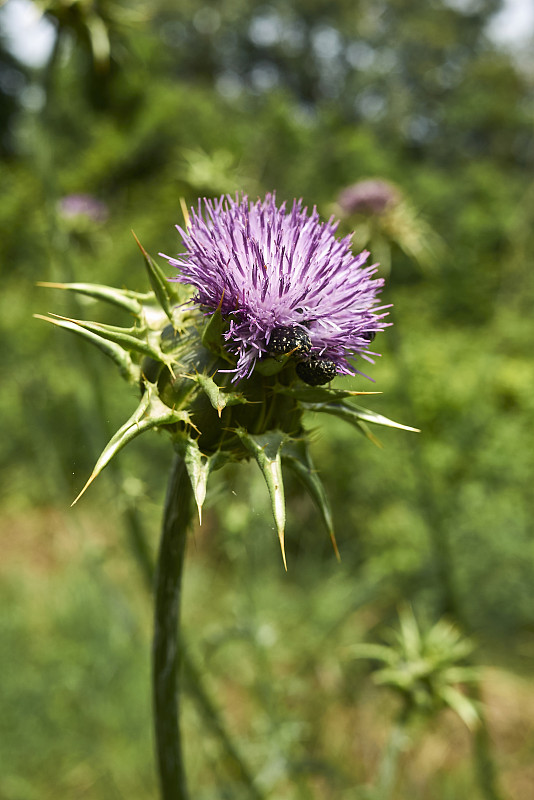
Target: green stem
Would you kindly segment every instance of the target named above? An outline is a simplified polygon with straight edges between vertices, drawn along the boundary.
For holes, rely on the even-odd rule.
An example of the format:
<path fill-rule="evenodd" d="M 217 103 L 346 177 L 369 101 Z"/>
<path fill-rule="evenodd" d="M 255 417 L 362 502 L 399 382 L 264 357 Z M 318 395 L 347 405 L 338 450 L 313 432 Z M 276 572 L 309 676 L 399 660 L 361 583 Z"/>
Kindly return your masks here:
<path fill-rule="evenodd" d="M 154 585 L 154 569 L 152 561 L 152 556 L 147 543 L 147 538 L 144 531 L 142 519 L 133 499 L 128 498 L 122 512 L 125 524 L 129 547 L 138 566 L 145 586 L 151 596 Z M 112 461 L 110 466 L 114 466 L 114 475 L 117 487 L 122 486 L 122 480 L 121 473 L 116 462 Z"/>
<path fill-rule="evenodd" d="M 411 715 L 411 709 L 407 704 L 401 712 L 392 729 L 379 769 L 376 787 L 376 798 L 382 800 L 390 800 L 393 794 L 398 773 L 399 760 L 405 748 L 407 733 Z"/>
<path fill-rule="evenodd" d="M 213 704 L 203 684 L 199 679 L 199 670 L 190 656 L 184 651 L 183 658 L 184 677 L 187 681 L 187 686 L 192 698 L 196 703 L 198 709 L 209 726 L 213 735 L 217 737 L 222 748 L 225 760 L 223 764 L 234 779 L 247 788 L 250 797 L 254 800 L 263 800 L 264 796 L 256 786 L 253 777 L 243 760 L 225 728 L 222 717 L 218 710 Z"/>
<path fill-rule="evenodd" d="M 179 627 L 179 619 L 183 566 L 188 527 L 192 516 L 192 489 L 183 460 L 176 455 L 171 470 L 165 503 L 162 532 L 155 583 L 155 610 L 153 656 L 153 694 L 156 747 L 162 800 L 188 800 L 179 725 L 180 694 L 178 671 L 182 653 L 182 644 Z"/>
<path fill-rule="evenodd" d="M 217 739 L 222 751 L 224 765 L 233 776 L 249 790 L 250 796 L 254 800 L 263 800 L 264 795 L 257 789 L 252 775 L 226 729 L 221 715 L 217 707 L 213 702 L 203 682 L 200 670 L 192 657 L 188 652 L 182 635 L 182 649 L 181 656 L 184 684 L 210 732 Z M 124 511 L 130 546 L 148 592 L 152 592 L 154 584 L 154 569 L 139 513 L 133 505 L 129 505 Z M 120 484 L 120 470 L 115 464 L 117 483 Z"/>
<path fill-rule="evenodd" d="M 502 800 L 502 795 L 499 786 L 497 766 L 493 756 L 491 740 L 487 724 L 479 685 L 475 683 L 471 691 L 473 697 L 479 704 L 479 714 L 481 722 L 474 735 L 473 747 L 474 749 L 474 758 L 478 780 L 482 792 L 482 796 L 488 800 Z"/>

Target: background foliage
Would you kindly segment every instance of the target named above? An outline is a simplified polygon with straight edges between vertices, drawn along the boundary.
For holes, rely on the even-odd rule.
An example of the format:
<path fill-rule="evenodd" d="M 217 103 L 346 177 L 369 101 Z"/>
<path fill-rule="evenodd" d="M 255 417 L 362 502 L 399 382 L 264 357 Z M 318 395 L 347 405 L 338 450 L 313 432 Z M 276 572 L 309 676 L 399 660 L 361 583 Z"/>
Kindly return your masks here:
<path fill-rule="evenodd" d="M 192 654 L 224 723 L 265 796 L 281 798 L 532 797 L 534 687 L 529 674 L 534 650 L 533 452 L 532 263 L 534 207 L 533 74 L 527 62 L 499 48 L 486 32 L 500 6 L 496 0 L 465 4 L 400 0 L 253 2 L 127 4 L 41 3 L 56 38 L 49 61 L 40 69 L 19 61 L 0 37 L 1 140 L 0 259 L 2 267 L 0 412 L 2 541 L 0 626 L 3 640 L 0 797 L 15 800 L 50 797 L 155 798 L 150 726 L 149 667 L 150 603 L 138 565 L 156 548 L 159 514 L 171 454 L 164 437 L 146 437 L 120 456 L 75 510 L 68 510 L 108 437 L 134 408 L 135 400 L 118 381 L 113 367 L 79 341 L 31 319 L 31 312 L 86 313 L 73 299 L 36 286 L 36 281 L 80 280 L 147 288 L 130 228 L 152 254 L 178 250 L 179 200 L 242 190 L 254 196 L 276 188 L 278 199 L 300 197 L 329 216 L 340 189 L 363 178 L 379 177 L 396 183 L 445 243 L 438 267 L 424 271 L 392 244 L 392 268 L 385 293 L 395 325 L 380 339 L 383 356 L 371 370 L 379 394 L 369 406 L 424 431 L 419 437 L 385 430 L 382 451 L 331 419 L 314 430 L 314 454 L 333 504 L 342 563 L 339 567 L 303 490 L 288 477 L 288 575 L 283 574 L 262 480 L 242 465 L 219 474 L 211 489 L 209 511 L 190 543 L 185 614 Z M 400 602 L 412 604 L 423 626 L 447 613 L 475 641 L 497 782 L 486 789 L 470 756 L 470 735 L 450 711 L 420 722 L 403 743 L 400 769 L 389 789 L 379 782 L 387 739 L 398 709 L 394 695 L 371 684 L 369 663 L 349 656 L 355 642 L 379 640 Z M 193 685 L 185 712 L 191 785 L 197 798 L 250 796 L 238 780 L 211 711 L 204 710 Z M 62 197 L 86 192 L 107 205 L 106 219 L 61 212 Z M 361 377 L 344 383 L 361 390 L 374 388 Z"/>

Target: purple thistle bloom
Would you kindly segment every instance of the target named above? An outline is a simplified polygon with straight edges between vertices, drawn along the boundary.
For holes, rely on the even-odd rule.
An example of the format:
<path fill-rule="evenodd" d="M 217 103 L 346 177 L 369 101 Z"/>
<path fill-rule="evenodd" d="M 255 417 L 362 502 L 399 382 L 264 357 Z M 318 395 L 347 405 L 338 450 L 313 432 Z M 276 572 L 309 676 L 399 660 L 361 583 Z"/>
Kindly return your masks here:
<path fill-rule="evenodd" d="M 277 209 L 274 195 L 268 194 L 264 201 L 249 202 L 247 197 L 233 199 L 227 195 L 215 200 L 199 201 L 197 211 L 192 211 L 187 231 L 177 226 L 187 252 L 176 258 L 164 256 L 181 274 L 174 280 L 194 286 L 197 290 L 194 301 L 204 308 L 214 311 L 219 308 L 229 324 L 225 336 L 227 349 L 237 357 L 235 381 L 249 376 L 258 360 L 269 355 L 269 342 L 273 331 L 282 326 L 291 326 L 306 333 L 312 342 L 310 356 L 333 361 L 339 374 L 356 374 L 348 360 L 356 355 L 374 361 L 366 351 L 370 343 L 370 333 L 385 328 L 386 306 L 377 307 L 377 294 L 383 285 L 383 280 L 374 278 L 376 265 L 364 267 L 369 254 L 366 250 L 354 257 L 350 249 L 350 236 L 340 239 L 335 236 L 337 225 L 332 219 L 323 224 L 315 207 L 310 216 L 300 201 L 294 201 L 290 211 L 284 203 Z"/>

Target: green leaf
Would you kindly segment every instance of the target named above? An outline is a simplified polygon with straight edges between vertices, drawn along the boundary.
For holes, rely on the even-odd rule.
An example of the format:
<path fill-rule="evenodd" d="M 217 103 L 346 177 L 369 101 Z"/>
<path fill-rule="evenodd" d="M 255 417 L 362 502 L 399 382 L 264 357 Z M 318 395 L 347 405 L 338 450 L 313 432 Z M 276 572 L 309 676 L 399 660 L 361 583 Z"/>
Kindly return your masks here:
<path fill-rule="evenodd" d="M 106 70 L 108 66 L 110 57 L 110 43 L 106 25 L 101 17 L 94 13 L 87 11 L 85 18 L 85 28 L 88 33 L 94 60 L 101 70 Z"/>
<path fill-rule="evenodd" d="M 281 394 L 288 395 L 302 402 L 316 403 L 320 403 L 343 399 L 344 398 L 363 395 L 372 395 L 381 394 L 381 392 L 360 392 L 348 390 L 342 390 L 332 389 L 325 387 L 296 387 L 284 386 L 279 384 L 274 387 L 275 391 Z"/>
<path fill-rule="evenodd" d="M 213 407 L 218 413 L 220 418 L 223 409 L 228 405 L 244 404 L 249 402 L 242 394 L 222 391 L 221 389 L 211 377 L 201 374 L 196 374 L 195 379 L 201 388 L 205 393 L 209 399 Z"/>
<path fill-rule="evenodd" d="M 210 468 L 210 463 L 208 458 L 201 453 L 197 442 L 187 437 L 185 444 L 183 457 L 193 490 L 194 495 L 197 506 L 200 526 L 202 523 L 202 507 L 205 499 Z"/>
<path fill-rule="evenodd" d="M 116 343 L 110 341 L 99 334 L 91 331 L 74 320 L 70 320 L 66 318 L 54 317 L 49 317 L 34 313 L 34 317 L 51 323 L 57 326 L 74 332 L 83 337 L 99 348 L 103 352 L 112 359 L 119 369 L 122 377 L 132 384 L 136 384 L 139 382 L 141 373 L 138 365 L 134 364 L 129 354 L 123 347 Z"/>
<path fill-rule="evenodd" d="M 447 706 L 457 713 L 462 720 L 471 731 L 475 730 L 479 725 L 481 720 L 478 711 L 474 702 L 463 694 L 456 688 L 449 686 L 442 686 L 438 691 L 438 693 Z"/>
<path fill-rule="evenodd" d="M 225 322 L 219 307 L 210 317 L 208 321 L 205 325 L 202 331 L 201 338 L 202 343 L 205 347 L 216 355 L 232 365 L 235 365 L 235 360 L 225 347 L 223 336 L 225 329 Z"/>
<path fill-rule="evenodd" d="M 281 462 L 281 448 L 287 435 L 280 431 L 270 431 L 261 435 L 252 435 L 242 428 L 237 428 L 236 432 L 245 446 L 254 456 L 263 475 L 269 492 L 273 514 L 278 534 L 284 566 L 287 572 L 284 538 L 285 518 L 285 504 Z"/>
<path fill-rule="evenodd" d="M 442 671 L 442 680 L 450 684 L 459 683 L 475 683 L 481 681 L 481 669 L 475 666 L 452 666 Z"/>
<path fill-rule="evenodd" d="M 74 292 L 100 300 L 107 302 L 131 313 L 136 316 L 140 316 L 142 311 L 142 301 L 149 301 L 154 299 L 153 293 L 142 294 L 126 290 L 122 290 L 104 285 L 80 283 L 63 283 L 37 282 L 38 286 L 49 288 L 55 288 Z"/>
<path fill-rule="evenodd" d="M 415 661 L 419 659 L 423 651 L 421 635 L 417 621 L 411 607 L 405 604 L 399 612 L 400 634 L 400 641 L 407 659 Z"/>
<path fill-rule="evenodd" d="M 376 446 L 381 449 L 383 448 L 383 444 L 378 438 L 369 428 L 363 421 L 353 423 L 357 430 L 358 430 L 370 441 Z"/>
<path fill-rule="evenodd" d="M 223 342 L 224 325 L 224 321 L 219 307 L 215 311 L 210 317 L 203 329 L 201 337 L 202 344 L 213 353 L 228 360 L 229 356 L 228 352 L 225 350 Z"/>
<path fill-rule="evenodd" d="M 360 643 L 350 647 L 349 652 L 354 658 L 361 659 L 367 659 L 381 661 L 392 666 L 398 661 L 398 656 L 392 648 L 384 645 L 369 643 Z"/>
<path fill-rule="evenodd" d="M 199 520 L 199 524 L 202 525 L 202 508 L 206 495 L 208 478 L 212 471 L 223 465 L 229 459 L 219 451 L 212 455 L 208 456 L 201 453 L 197 441 L 184 434 L 176 444 L 176 448 L 182 456 L 190 479 L 198 511 Z"/>
<path fill-rule="evenodd" d="M 356 410 L 359 420 L 370 423 L 405 430 L 411 432 L 421 432 L 419 429 L 396 422 L 384 416 L 370 410 L 356 406 L 345 404 L 341 404 L 347 407 L 351 411 Z"/>
<path fill-rule="evenodd" d="M 199 448 L 197 441 L 184 434 L 175 444 L 178 451 L 182 456 L 190 479 L 198 511 L 200 526 L 202 523 L 202 508 L 206 495 L 208 478 L 212 471 L 218 468 L 229 460 L 223 453 L 219 452 L 209 456 L 202 454 Z"/>
<path fill-rule="evenodd" d="M 281 455 L 283 464 L 290 468 L 302 482 L 320 513 L 324 524 L 329 534 L 337 560 L 340 561 L 340 557 L 335 536 L 330 504 L 323 485 L 313 465 L 307 443 L 304 439 L 292 439 L 284 442 Z"/>
<path fill-rule="evenodd" d="M 81 491 L 72 503 L 73 506 L 86 491 L 89 486 L 111 460 L 124 446 L 147 430 L 172 423 L 183 422 L 192 425 L 188 412 L 182 411 L 175 411 L 164 404 L 159 398 L 156 385 L 144 381 L 145 391 L 137 408 L 128 421 L 115 433 L 106 446 L 96 463 L 91 475 Z"/>
<path fill-rule="evenodd" d="M 391 420 L 384 416 L 367 409 L 341 402 L 342 403 L 303 403 L 303 408 L 308 411 L 328 413 L 338 417 L 351 424 L 355 425 L 361 429 L 360 422 L 367 422 L 379 425 L 396 428 L 413 432 L 420 432 L 419 429 L 404 425 Z"/>
<path fill-rule="evenodd" d="M 212 378 L 206 375 L 198 374 L 195 379 L 207 396 L 211 404 L 220 417 L 222 412 L 226 405 L 226 399 L 218 386 Z"/>
<path fill-rule="evenodd" d="M 170 356 L 165 355 L 159 346 L 151 344 L 144 329 L 140 328 L 123 328 L 90 321 L 67 318 L 54 314 L 53 317 L 73 324 L 119 345 L 126 350 L 131 350 L 150 357 L 168 365 L 174 363 L 174 359 Z"/>
<path fill-rule="evenodd" d="M 140 249 L 144 259 L 147 270 L 150 283 L 160 305 L 171 322 L 173 322 L 173 308 L 178 301 L 178 295 L 176 291 L 172 289 L 169 281 L 160 267 L 153 260 L 132 231 L 134 238 Z"/>

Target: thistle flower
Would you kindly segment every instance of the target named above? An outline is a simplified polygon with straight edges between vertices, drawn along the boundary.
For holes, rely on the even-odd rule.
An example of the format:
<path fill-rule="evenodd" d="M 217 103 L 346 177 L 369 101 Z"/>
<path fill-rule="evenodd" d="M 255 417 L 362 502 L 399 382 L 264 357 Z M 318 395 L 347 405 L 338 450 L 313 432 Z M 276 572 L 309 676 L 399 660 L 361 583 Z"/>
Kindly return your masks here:
<path fill-rule="evenodd" d="M 245 195 L 241 200 L 225 196 L 214 201 L 206 200 L 192 213 L 186 230 L 178 227 L 186 252 L 177 258 L 163 256 L 181 272 L 175 280 L 196 287 L 195 302 L 209 314 L 219 309 L 226 322 L 224 337 L 227 351 L 235 356 L 234 382 L 249 377 L 257 364 L 279 350 L 277 344 L 282 331 L 297 360 L 309 362 L 296 371 L 309 384 L 325 383 L 337 374 L 352 375 L 357 371 L 349 360 L 359 355 L 369 361 L 373 360 L 367 351 L 374 334 L 386 327 L 387 306 L 377 306 L 377 295 L 384 281 L 374 277 L 377 266 L 364 266 L 369 256 L 366 250 L 354 256 L 350 249 L 350 236 L 339 240 L 335 235 L 337 224 L 331 219 L 323 224 L 315 207 L 311 214 L 296 200 L 289 211 L 284 202 L 277 208 L 274 195 L 267 195 L 264 201 L 249 202 Z"/>
<path fill-rule="evenodd" d="M 375 266 L 364 267 L 368 252 L 352 256 L 348 238 L 336 239 L 334 222 L 321 223 L 315 208 L 310 216 L 300 202 L 294 202 L 291 211 L 276 206 L 274 196 L 268 194 L 264 201 L 233 200 L 228 197 L 202 203 L 186 217 L 186 229 L 179 228 L 186 253 L 168 261 L 182 270 L 171 282 L 140 244 L 153 291 L 144 294 L 95 284 L 47 284 L 100 299 L 132 314 L 136 323 L 130 328 L 53 316 L 41 318 L 86 337 L 114 361 L 125 379 L 142 390 L 139 406 L 104 449 L 79 497 L 121 448 L 148 429 L 166 429 L 189 475 L 200 518 L 210 473 L 228 461 L 255 459 L 266 482 L 285 564 L 284 539 L 285 515 L 282 463 L 302 480 L 320 513 L 336 550 L 331 513 L 324 489 L 311 460 L 303 419 L 306 411 L 331 414 L 344 420 L 376 443 L 366 423 L 417 431 L 345 401 L 364 392 L 322 386 L 338 374 L 352 374 L 356 371 L 348 360 L 355 356 L 373 360 L 367 350 L 376 333 L 387 326 L 385 306 L 377 307 L 377 293 L 384 281 L 374 278 Z"/>

